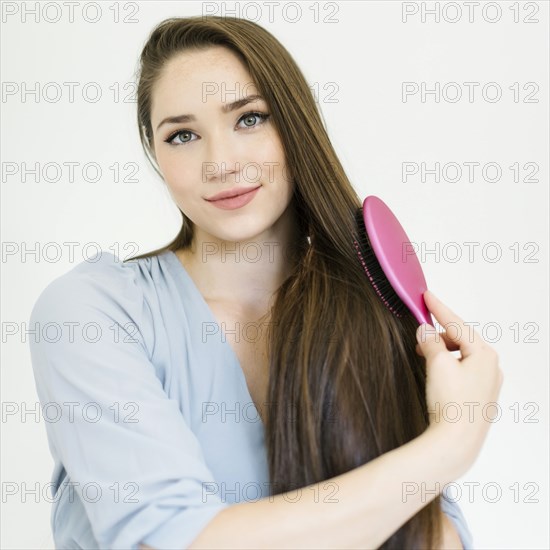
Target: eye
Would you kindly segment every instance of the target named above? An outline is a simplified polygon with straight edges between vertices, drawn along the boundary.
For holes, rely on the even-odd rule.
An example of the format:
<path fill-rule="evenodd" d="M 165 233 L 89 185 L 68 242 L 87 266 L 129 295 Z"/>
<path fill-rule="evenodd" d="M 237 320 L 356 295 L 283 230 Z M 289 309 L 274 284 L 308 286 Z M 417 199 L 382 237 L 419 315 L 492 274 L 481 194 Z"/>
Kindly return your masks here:
<path fill-rule="evenodd" d="M 171 145 L 179 145 L 187 143 L 194 140 L 188 139 L 183 139 L 182 137 L 182 140 L 178 142 L 174 142 L 174 139 L 179 136 L 188 136 L 192 134 L 195 135 L 194 132 L 192 132 L 188 130 L 178 130 L 170 135 L 165 141 L 164 139 L 165 142 L 170 144 Z"/>
<path fill-rule="evenodd" d="M 249 128 L 253 128 L 256 126 L 258 126 L 267 120 L 270 115 L 265 113 L 255 112 L 249 112 L 244 114 L 243 114 L 239 121 L 244 121 L 249 120 L 256 118 L 260 119 L 262 121 L 258 124 L 247 125 L 244 127 Z"/>

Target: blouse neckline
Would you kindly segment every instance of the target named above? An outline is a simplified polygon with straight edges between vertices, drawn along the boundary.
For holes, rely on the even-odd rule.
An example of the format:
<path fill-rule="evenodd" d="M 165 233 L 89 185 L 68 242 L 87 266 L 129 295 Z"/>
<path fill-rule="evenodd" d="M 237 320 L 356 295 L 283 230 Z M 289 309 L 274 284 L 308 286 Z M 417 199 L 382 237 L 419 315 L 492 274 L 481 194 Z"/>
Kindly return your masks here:
<path fill-rule="evenodd" d="M 232 363 L 237 367 L 238 374 L 243 388 L 249 401 L 254 407 L 260 423 L 263 428 L 263 421 L 251 396 L 241 364 L 236 354 L 226 338 L 224 333 L 213 312 L 192 278 L 183 265 L 177 256 L 171 249 L 159 255 L 159 258 L 164 256 L 170 264 L 174 267 L 173 272 L 186 283 L 193 293 L 211 321 L 217 325 L 223 338 L 220 343 L 232 359 Z"/>

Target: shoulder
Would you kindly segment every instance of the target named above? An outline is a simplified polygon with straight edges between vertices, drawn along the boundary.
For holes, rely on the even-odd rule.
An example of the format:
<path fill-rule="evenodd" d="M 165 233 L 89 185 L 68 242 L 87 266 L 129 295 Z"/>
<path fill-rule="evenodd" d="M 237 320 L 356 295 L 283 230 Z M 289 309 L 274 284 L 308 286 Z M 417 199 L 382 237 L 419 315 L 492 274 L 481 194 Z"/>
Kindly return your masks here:
<path fill-rule="evenodd" d="M 30 315 L 30 323 L 33 327 L 37 324 L 77 322 L 122 323 L 132 322 L 137 325 L 144 336 L 148 333 L 147 325 L 152 322 L 148 298 L 151 294 L 150 288 L 154 287 L 151 275 L 151 258 L 146 258 L 124 262 L 110 252 L 101 251 L 91 258 L 81 262 L 65 273 L 51 281 L 41 292 L 35 302 Z"/>
<path fill-rule="evenodd" d="M 77 304 L 92 299 L 118 299 L 130 294 L 136 295 L 139 291 L 139 275 L 136 262 L 130 262 L 124 263 L 110 252 L 101 251 L 87 260 L 81 262 L 65 273 L 52 280 L 39 295 L 32 312 L 39 306 L 69 303 Z"/>

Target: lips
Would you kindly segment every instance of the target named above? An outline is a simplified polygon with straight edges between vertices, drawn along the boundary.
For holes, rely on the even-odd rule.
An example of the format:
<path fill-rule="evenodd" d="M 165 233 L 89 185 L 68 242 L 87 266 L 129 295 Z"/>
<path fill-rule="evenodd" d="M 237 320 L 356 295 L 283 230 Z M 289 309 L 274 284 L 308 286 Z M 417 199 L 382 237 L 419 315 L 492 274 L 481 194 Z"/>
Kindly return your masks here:
<path fill-rule="evenodd" d="M 234 197 L 242 195 L 250 192 L 260 187 L 259 185 L 255 187 L 239 187 L 233 188 L 229 190 L 223 191 L 211 197 L 206 198 L 207 201 L 215 201 Z"/>
<path fill-rule="evenodd" d="M 245 192 L 241 194 L 235 195 L 236 189 L 232 189 L 231 191 L 226 191 L 225 194 L 234 195 L 226 198 L 219 198 L 215 200 L 205 200 L 214 208 L 231 211 L 239 209 L 250 203 L 260 191 L 261 186 L 250 188 L 252 190 L 245 190 Z M 221 193 L 215 197 L 222 195 Z"/>

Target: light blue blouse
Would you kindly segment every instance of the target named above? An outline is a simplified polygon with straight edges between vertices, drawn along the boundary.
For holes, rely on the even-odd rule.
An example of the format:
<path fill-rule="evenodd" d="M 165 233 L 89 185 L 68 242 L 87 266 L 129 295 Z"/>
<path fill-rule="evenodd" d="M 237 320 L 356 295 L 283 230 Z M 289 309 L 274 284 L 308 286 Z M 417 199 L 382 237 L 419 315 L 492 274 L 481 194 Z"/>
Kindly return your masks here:
<path fill-rule="evenodd" d="M 172 251 L 124 263 L 112 254 L 103 251 L 52 281 L 41 293 L 31 312 L 30 326 L 38 329 L 39 337 L 30 340 L 31 360 L 54 466 L 51 482 L 51 527 L 56 548 L 137 549 L 140 542 L 159 549 L 185 549 L 220 510 L 237 502 L 254 500 L 271 495 L 264 437 L 264 427 L 247 387 L 246 380 L 237 357 L 191 277 Z M 443 509 L 455 523 L 465 549 L 472 548 L 472 538 L 458 504 L 442 498 Z"/>

